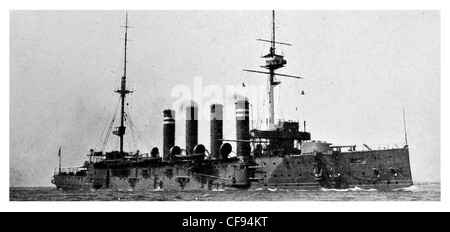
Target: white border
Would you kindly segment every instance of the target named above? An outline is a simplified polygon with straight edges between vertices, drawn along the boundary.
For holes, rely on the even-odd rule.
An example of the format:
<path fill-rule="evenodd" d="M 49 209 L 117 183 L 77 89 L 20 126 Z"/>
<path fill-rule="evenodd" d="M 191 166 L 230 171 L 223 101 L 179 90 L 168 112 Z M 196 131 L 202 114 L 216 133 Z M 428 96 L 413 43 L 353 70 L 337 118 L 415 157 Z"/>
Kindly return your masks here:
<path fill-rule="evenodd" d="M 39 1 L 23 0 L 18 0 L 11 2 L 1 1 L 1 21 L 3 30 L 9 29 L 9 10 L 121 10 L 184 9 L 188 10 L 227 9 L 249 9 L 258 10 L 262 9 L 315 10 L 441 10 L 441 107 L 441 130 L 441 145 L 448 139 L 448 122 L 449 114 L 447 109 L 449 96 L 447 91 L 448 85 L 448 66 L 444 65 L 448 60 L 448 45 L 445 41 L 450 41 L 448 33 L 449 9 L 444 1 L 431 0 L 425 1 L 395 1 L 391 0 L 365 1 L 350 0 L 342 1 L 288 1 L 279 0 L 275 1 L 263 0 L 246 2 L 239 0 L 231 0 L 218 2 L 207 0 L 185 1 L 176 1 L 170 0 L 154 2 L 136 1 L 132 0 L 124 1 L 113 0 L 107 1 L 98 1 L 88 0 L 71 1 L 43 0 Z M 1 142 L 3 148 L 8 148 L 8 155 L 3 153 L 0 157 L 0 182 L 1 186 L 0 197 L 0 211 L 161 211 L 165 212 L 172 211 L 308 211 L 449 211 L 448 181 L 449 173 L 447 168 L 449 160 L 445 150 L 441 148 L 441 202 L 131 202 L 125 203 L 119 202 L 9 202 L 9 124 L 7 131 L 4 125 Z M 1 92 L 2 106 L 9 111 L 9 32 L 7 36 L 2 36 L 2 72 L 1 85 L 3 89 Z M 1 118 L 3 122 L 9 121 L 9 113 L 4 112 Z"/>

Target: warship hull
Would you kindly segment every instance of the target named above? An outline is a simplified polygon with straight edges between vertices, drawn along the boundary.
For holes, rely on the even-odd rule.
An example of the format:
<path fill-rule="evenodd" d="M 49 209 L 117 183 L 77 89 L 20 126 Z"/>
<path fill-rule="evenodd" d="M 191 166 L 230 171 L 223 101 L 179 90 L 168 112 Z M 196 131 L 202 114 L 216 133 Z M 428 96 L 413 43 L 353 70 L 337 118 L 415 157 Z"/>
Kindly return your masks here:
<path fill-rule="evenodd" d="M 244 165 L 238 160 L 228 162 L 218 161 L 201 162 L 193 164 L 191 163 L 171 163 L 160 163 L 151 165 L 147 165 L 140 163 L 135 163 L 121 164 L 122 168 L 115 165 L 107 165 L 101 168 L 88 167 L 86 174 L 75 174 L 67 175 L 55 174 L 52 182 L 60 189 L 73 189 L 77 190 L 84 189 L 142 190 L 217 190 L 229 188 L 245 189 L 250 187 L 248 175 L 248 165 Z"/>
<path fill-rule="evenodd" d="M 337 189 L 352 188 L 357 187 L 367 189 L 389 190 L 394 189 L 413 186 L 409 158 L 409 150 L 406 148 L 398 149 L 367 151 L 344 152 L 340 153 L 324 154 L 294 155 L 282 157 L 269 157 L 255 159 L 259 167 L 255 172 L 255 176 L 258 182 L 252 183 L 252 188 L 276 188 L 317 189 L 326 188 Z"/>
<path fill-rule="evenodd" d="M 408 148 L 383 150 L 346 152 L 327 154 L 286 155 L 282 157 L 256 157 L 253 164 L 244 164 L 239 161 L 231 162 L 212 161 L 204 162 L 200 165 L 184 164 L 162 165 L 164 167 L 135 165 L 129 164 L 129 167 L 92 168 L 84 175 L 54 175 L 54 184 L 60 189 L 103 189 L 126 190 L 204 190 L 272 188 L 283 189 L 319 190 L 323 188 L 332 189 L 341 189 L 358 187 L 365 189 L 390 190 L 406 187 L 413 185 L 409 160 L 409 153 Z"/>

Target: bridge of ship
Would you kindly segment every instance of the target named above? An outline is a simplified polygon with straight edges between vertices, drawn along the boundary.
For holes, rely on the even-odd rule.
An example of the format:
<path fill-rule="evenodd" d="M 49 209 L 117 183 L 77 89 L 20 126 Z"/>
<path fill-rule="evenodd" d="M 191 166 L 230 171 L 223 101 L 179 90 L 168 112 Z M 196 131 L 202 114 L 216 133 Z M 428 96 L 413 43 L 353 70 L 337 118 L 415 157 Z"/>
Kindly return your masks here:
<path fill-rule="evenodd" d="M 303 131 L 299 131 L 299 122 L 288 122 L 280 122 L 275 130 L 252 130 L 251 133 L 252 138 L 255 144 L 255 156 L 270 154 L 288 153 L 291 154 L 301 154 L 299 147 L 302 141 L 310 140 L 311 138 L 310 133 Z"/>

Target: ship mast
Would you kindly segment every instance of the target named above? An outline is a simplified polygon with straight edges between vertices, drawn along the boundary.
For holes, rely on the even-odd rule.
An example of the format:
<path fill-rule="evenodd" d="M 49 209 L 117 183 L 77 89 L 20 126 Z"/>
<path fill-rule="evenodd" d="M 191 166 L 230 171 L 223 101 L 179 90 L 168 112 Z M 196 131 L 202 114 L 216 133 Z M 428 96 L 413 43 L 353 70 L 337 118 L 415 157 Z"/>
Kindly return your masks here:
<path fill-rule="evenodd" d="M 270 77 L 269 84 L 269 128 L 272 129 L 274 125 L 275 117 L 274 89 L 275 85 L 274 80 L 274 74 L 275 68 L 270 68 L 269 66 L 269 79 Z M 273 58 L 275 55 L 275 12 L 273 9 L 272 14 L 272 39 L 270 51 L 270 54 Z"/>
<path fill-rule="evenodd" d="M 269 74 L 268 88 L 269 106 L 269 129 L 274 129 L 275 125 L 275 111 L 274 92 L 274 88 L 278 85 L 282 83 L 275 80 L 275 76 L 281 76 L 302 79 L 302 77 L 275 73 L 275 70 L 284 67 L 287 63 L 283 55 L 276 54 L 275 49 L 275 44 L 279 44 L 283 45 L 292 46 L 291 44 L 280 42 L 275 41 L 275 12 L 273 9 L 272 14 L 272 36 L 271 40 L 257 39 L 259 41 L 270 42 L 271 46 L 268 54 L 262 57 L 266 59 L 266 65 L 261 67 L 270 70 L 267 72 L 244 69 L 244 71 L 265 74 Z"/>
<path fill-rule="evenodd" d="M 125 29 L 125 35 L 124 39 L 125 43 L 124 48 L 124 73 L 121 79 L 121 87 L 120 89 L 115 91 L 116 93 L 120 94 L 121 103 L 120 122 L 120 127 L 116 127 L 112 134 L 119 136 L 120 140 L 120 154 L 123 154 L 123 141 L 126 127 L 124 126 L 125 114 L 125 101 L 126 95 L 132 92 L 132 91 L 126 89 L 126 82 L 127 60 L 127 41 L 128 43 L 127 35 L 128 27 L 129 29 L 128 22 L 128 14 L 126 14 Z"/>

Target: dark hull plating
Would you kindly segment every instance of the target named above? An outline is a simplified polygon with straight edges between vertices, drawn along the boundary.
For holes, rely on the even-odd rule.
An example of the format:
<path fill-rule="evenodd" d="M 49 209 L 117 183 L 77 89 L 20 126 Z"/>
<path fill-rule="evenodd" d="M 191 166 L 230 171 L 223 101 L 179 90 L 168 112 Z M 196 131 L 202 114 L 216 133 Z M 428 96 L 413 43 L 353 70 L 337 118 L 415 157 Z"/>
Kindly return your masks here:
<path fill-rule="evenodd" d="M 383 150 L 360 152 L 332 153 L 331 155 L 318 153 L 314 154 L 279 157 L 267 157 L 255 159 L 260 167 L 255 173 L 255 177 L 260 180 L 252 185 L 256 187 L 285 188 L 307 189 L 330 188 L 350 188 L 354 187 L 380 189 L 386 189 L 384 190 L 406 187 L 413 185 L 411 174 L 408 148 L 400 149 Z"/>
<path fill-rule="evenodd" d="M 87 168 L 86 176 L 74 175 L 55 175 L 53 181 L 57 188 L 66 189 L 105 189 L 128 190 L 136 189 L 145 190 L 208 190 L 232 188 L 284 188 L 309 189 L 334 188 L 338 189 L 355 187 L 385 190 L 407 187 L 413 185 L 411 174 L 408 148 L 384 150 L 347 152 L 326 154 L 317 153 L 302 155 L 291 155 L 255 158 L 250 162 L 246 162 L 236 159 L 226 162 L 219 160 L 207 160 L 196 162 L 178 162 L 168 163 L 164 162 L 148 163 L 137 162 L 133 163 L 97 164 L 90 164 Z"/>

